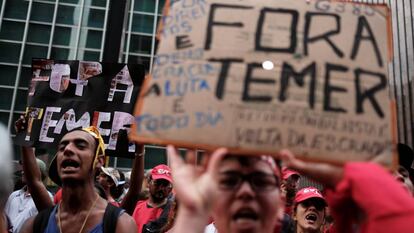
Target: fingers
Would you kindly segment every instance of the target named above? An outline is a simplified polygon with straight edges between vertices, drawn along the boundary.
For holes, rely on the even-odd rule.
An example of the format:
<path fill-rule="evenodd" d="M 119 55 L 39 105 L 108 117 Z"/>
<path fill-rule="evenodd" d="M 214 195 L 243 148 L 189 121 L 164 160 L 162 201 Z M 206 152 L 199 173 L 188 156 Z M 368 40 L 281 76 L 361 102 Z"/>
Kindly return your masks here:
<path fill-rule="evenodd" d="M 19 119 L 17 121 L 16 119 L 15 126 L 15 131 L 18 133 L 24 130 L 25 130 L 26 126 L 26 119 L 24 115 L 20 115 Z"/>
<path fill-rule="evenodd" d="M 302 161 L 298 159 L 296 159 L 294 154 L 289 150 L 285 149 L 284 149 L 279 152 L 279 158 L 283 161 L 284 165 L 292 169 L 297 170 L 301 170 L 306 164 Z"/>
<path fill-rule="evenodd" d="M 215 151 L 214 151 L 212 155 L 210 155 L 211 157 L 208 165 L 207 170 L 209 173 L 214 175 L 218 173 L 218 170 L 219 164 L 227 153 L 228 153 L 228 150 L 225 148 L 220 148 Z"/>
<path fill-rule="evenodd" d="M 193 150 L 189 150 L 188 148 L 186 155 L 186 160 L 188 164 L 192 164 L 195 165 L 196 163 L 196 152 Z"/>
<path fill-rule="evenodd" d="M 186 192 L 186 186 L 190 185 L 190 180 L 188 176 L 189 174 L 185 172 L 185 168 L 186 164 L 177 152 L 174 146 L 168 144 L 167 149 L 167 153 L 170 160 L 170 164 L 172 171 L 174 186 L 177 196 L 183 205 L 190 209 L 194 209 L 196 205 L 194 200 L 194 192 Z"/>
<path fill-rule="evenodd" d="M 184 165 L 184 161 L 182 159 L 178 154 L 174 146 L 170 145 L 168 145 L 167 148 L 167 153 L 168 157 L 171 161 L 171 168 L 174 172 L 174 168 L 178 168 L 183 165 Z"/>
<path fill-rule="evenodd" d="M 209 156 L 205 153 L 203 153 L 201 159 L 200 165 L 205 171 L 207 168 L 208 164 L 210 156 Z"/>

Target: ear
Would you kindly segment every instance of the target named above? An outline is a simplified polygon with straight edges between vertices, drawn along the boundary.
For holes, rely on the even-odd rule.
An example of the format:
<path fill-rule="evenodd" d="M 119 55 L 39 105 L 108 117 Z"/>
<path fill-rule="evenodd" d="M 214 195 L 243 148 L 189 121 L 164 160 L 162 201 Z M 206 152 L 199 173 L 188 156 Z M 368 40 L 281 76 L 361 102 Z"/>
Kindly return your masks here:
<path fill-rule="evenodd" d="M 284 182 L 283 181 L 280 185 L 281 194 L 284 196 L 286 196 L 286 183 Z"/>
<path fill-rule="evenodd" d="M 298 207 L 296 204 L 294 207 L 293 205 L 292 218 L 295 222 L 296 220 L 297 222 L 297 219 L 296 212 Z"/>
<path fill-rule="evenodd" d="M 96 167 L 101 167 L 105 165 L 105 155 L 98 155 Z"/>

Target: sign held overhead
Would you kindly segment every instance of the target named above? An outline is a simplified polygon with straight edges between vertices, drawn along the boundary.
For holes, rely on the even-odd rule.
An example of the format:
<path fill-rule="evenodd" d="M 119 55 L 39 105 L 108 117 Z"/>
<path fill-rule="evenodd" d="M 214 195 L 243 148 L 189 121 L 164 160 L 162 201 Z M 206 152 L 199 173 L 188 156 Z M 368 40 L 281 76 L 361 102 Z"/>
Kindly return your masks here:
<path fill-rule="evenodd" d="M 369 5 L 321 0 L 317 1 L 265 0 L 229 0 L 224 3 L 218 0 L 198 1 L 176 1 L 163 18 L 159 34 L 161 39 L 151 75 L 145 82 L 136 106 L 132 138 L 141 142 L 166 144 L 171 143 L 186 147 L 212 149 L 223 146 L 236 153 L 273 154 L 283 148 L 289 148 L 303 158 L 341 163 L 345 161 L 380 159 L 387 164 L 393 164 L 393 145 L 396 140 L 396 129 L 393 102 L 389 97 L 387 68 L 391 55 L 389 11 L 385 5 Z"/>

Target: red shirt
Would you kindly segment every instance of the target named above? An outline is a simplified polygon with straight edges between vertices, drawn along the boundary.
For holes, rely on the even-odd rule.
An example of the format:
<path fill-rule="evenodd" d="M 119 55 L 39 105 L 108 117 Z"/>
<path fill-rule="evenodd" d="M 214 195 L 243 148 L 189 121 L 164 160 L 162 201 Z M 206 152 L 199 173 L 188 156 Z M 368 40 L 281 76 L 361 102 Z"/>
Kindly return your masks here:
<path fill-rule="evenodd" d="M 54 203 L 55 205 L 59 204 L 62 198 L 62 188 L 59 188 L 59 189 L 54 196 Z"/>
<path fill-rule="evenodd" d="M 344 168 L 344 177 L 334 190 L 328 190 L 327 195 L 327 199 L 335 221 L 334 226 L 334 230 L 329 232 L 348 233 L 354 232 L 367 233 L 413 232 L 414 226 L 414 199 L 392 175 L 384 169 L 378 165 L 373 163 L 361 163 L 356 162 L 346 164 Z M 364 211 L 364 216 L 357 216 L 357 209 Z"/>
<path fill-rule="evenodd" d="M 163 210 L 162 208 L 158 207 L 154 208 L 149 206 L 147 201 L 139 201 L 136 206 L 132 216 L 134 219 L 137 225 L 138 230 L 137 233 L 141 233 L 143 225 L 158 218 L 161 214 Z"/>

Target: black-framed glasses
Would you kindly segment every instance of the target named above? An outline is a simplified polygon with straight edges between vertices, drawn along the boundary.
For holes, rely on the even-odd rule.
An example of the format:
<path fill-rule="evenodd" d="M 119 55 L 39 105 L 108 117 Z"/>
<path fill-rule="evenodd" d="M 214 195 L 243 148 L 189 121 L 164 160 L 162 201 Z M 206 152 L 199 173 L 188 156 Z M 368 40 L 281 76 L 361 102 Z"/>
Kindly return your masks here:
<path fill-rule="evenodd" d="M 243 182 L 247 181 L 252 189 L 256 192 L 265 192 L 274 190 L 279 187 L 279 180 L 277 176 L 273 174 L 269 174 L 262 172 L 255 172 L 248 174 L 243 174 L 238 172 L 234 172 L 230 171 L 231 172 L 225 172 L 219 175 L 218 182 L 219 188 L 223 190 L 235 190 L 239 189 Z"/>

